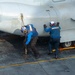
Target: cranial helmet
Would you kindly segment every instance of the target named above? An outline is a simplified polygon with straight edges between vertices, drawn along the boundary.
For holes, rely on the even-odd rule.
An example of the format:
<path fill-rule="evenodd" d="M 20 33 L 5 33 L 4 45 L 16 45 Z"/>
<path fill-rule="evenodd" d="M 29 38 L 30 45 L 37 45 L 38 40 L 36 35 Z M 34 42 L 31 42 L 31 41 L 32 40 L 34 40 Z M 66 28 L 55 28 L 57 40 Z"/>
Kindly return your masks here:
<path fill-rule="evenodd" d="M 53 24 L 56 22 L 52 21 L 49 23 Z"/>
<path fill-rule="evenodd" d="M 27 27 L 23 26 L 21 28 L 22 31 L 26 30 L 26 28 Z"/>
<path fill-rule="evenodd" d="M 27 29 L 24 25 L 21 29 L 22 32 L 25 33 L 26 33 Z"/>

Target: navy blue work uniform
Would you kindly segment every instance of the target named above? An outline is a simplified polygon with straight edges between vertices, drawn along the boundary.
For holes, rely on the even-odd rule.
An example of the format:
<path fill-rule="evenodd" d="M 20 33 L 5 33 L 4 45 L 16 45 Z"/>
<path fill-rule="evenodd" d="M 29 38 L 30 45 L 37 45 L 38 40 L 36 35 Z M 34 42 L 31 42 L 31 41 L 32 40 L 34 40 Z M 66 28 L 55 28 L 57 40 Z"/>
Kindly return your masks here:
<path fill-rule="evenodd" d="M 44 28 L 45 32 L 49 32 L 50 34 L 49 49 L 51 53 L 52 52 L 52 48 L 55 48 L 55 58 L 58 54 L 59 50 L 58 50 L 60 42 L 60 29 L 62 29 L 58 26 L 54 25 L 49 28 L 46 27 Z"/>

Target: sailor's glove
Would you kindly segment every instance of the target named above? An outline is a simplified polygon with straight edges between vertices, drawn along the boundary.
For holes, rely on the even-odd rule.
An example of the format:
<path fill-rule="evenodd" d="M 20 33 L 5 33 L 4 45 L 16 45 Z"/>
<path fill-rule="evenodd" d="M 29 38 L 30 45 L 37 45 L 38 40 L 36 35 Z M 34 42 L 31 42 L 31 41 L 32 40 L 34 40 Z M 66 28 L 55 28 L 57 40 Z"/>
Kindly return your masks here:
<path fill-rule="evenodd" d="M 45 29 L 47 27 L 45 23 L 43 26 Z"/>

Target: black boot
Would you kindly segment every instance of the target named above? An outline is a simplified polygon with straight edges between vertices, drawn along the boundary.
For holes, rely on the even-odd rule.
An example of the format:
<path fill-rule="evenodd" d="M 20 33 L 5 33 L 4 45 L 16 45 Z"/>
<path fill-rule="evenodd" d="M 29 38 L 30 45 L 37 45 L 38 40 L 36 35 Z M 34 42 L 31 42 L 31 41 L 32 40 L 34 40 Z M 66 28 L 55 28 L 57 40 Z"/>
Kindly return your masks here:
<path fill-rule="evenodd" d="M 55 59 L 58 59 L 60 57 L 57 55 L 55 55 Z"/>
<path fill-rule="evenodd" d="M 40 54 L 34 54 L 34 55 L 36 59 L 40 58 Z"/>

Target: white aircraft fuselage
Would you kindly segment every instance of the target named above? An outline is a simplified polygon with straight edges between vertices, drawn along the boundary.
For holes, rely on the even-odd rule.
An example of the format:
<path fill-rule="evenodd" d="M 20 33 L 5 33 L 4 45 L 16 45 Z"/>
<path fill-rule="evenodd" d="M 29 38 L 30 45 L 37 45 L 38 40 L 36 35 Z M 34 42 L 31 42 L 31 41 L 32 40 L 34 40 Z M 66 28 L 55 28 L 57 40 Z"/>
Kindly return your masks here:
<path fill-rule="evenodd" d="M 49 36 L 49 33 L 44 32 L 43 25 L 46 24 L 49 28 L 50 21 L 60 22 L 61 32 L 61 42 L 63 42 L 74 41 L 75 39 L 75 0 L 11 0 L 13 1 L 7 0 L 0 0 L 0 30 L 6 32 L 17 35 L 23 35 L 20 30 L 22 25 L 21 17 L 21 13 L 23 14 L 23 18 L 24 22 L 25 25 L 29 24 L 33 24 L 36 28 L 39 34 L 39 36 Z"/>

